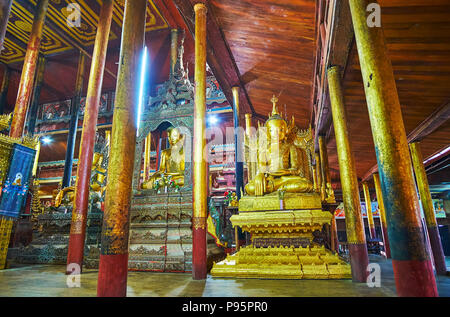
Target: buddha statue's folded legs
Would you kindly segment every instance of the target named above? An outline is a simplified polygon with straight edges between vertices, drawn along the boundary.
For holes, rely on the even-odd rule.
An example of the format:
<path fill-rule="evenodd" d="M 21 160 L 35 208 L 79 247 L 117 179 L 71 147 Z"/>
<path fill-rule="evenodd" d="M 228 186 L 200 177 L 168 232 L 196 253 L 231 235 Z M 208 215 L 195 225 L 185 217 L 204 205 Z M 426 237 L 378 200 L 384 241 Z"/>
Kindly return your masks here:
<path fill-rule="evenodd" d="M 277 177 L 270 176 L 266 177 L 261 173 L 256 176 L 254 180 L 250 181 L 245 187 L 245 190 L 248 195 L 255 196 L 262 196 L 266 194 L 269 194 L 278 190 L 283 190 L 289 193 L 296 193 L 313 192 L 314 188 L 313 184 L 308 180 L 300 176 L 292 175 Z"/>

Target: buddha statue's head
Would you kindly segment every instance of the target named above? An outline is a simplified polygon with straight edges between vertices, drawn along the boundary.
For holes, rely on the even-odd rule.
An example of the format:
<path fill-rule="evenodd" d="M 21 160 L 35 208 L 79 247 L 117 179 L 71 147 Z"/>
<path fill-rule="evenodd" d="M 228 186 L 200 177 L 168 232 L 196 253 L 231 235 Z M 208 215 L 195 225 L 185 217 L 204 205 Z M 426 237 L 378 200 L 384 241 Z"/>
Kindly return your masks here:
<path fill-rule="evenodd" d="M 269 139 L 273 142 L 277 142 L 282 141 L 286 138 L 288 129 L 287 123 L 278 112 L 276 105 L 277 98 L 274 96 L 272 99 L 273 105 L 273 109 L 271 114 L 265 124 L 267 131 Z"/>
<path fill-rule="evenodd" d="M 177 128 L 171 127 L 167 130 L 168 134 L 168 137 L 170 146 L 172 146 L 178 143 L 182 138 L 182 134 L 181 134 L 179 129 Z"/>

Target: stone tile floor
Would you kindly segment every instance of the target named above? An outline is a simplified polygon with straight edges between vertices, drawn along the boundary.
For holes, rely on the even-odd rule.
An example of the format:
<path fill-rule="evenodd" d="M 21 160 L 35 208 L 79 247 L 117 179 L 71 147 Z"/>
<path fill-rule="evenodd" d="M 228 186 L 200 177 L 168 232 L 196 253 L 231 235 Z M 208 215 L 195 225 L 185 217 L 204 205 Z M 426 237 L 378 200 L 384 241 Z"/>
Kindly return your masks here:
<path fill-rule="evenodd" d="M 190 274 L 170 273 L 128 272 L 128 296 L 185 297 L 285 297 L 295 297 L 299 296 L 312 297 L 342 297 L 378 297 L 382 296 L 389 297 L 396 296 L 392 266 L 390 261 L 378 256 L 370 255 L 370 263 L 379 263 L 381 270 L 381 287 L 370 288 L 364 283 L 353 283 L 349 280 L 270 280 L 248 279 L 222 279 L 209 277 L 204 281 L 193 281 Z M 86 270 L 81 276 L 81 288 L 68 288 L 66 282 L 67 277 L 64 273 L 65 267 L 60 265 L 33 265 L 17 266 L 0 272 L 0 296 L 4 297 L 9 296 L 54 296 L 63 297 L 86 296 L 96 296 L 97 270 Z M 437 277 L 437 283 L 440 296 L 450 296 L 450 277 Z M 450 270 L 450 257 L 448 262 Z"/>

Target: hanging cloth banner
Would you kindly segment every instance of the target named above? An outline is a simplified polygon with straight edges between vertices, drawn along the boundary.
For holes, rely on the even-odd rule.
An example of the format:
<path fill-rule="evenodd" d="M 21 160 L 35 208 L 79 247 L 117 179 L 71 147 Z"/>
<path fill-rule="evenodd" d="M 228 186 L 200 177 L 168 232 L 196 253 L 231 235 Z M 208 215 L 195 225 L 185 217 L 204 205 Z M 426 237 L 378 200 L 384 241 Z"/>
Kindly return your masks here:
<path fill-rule="evenodd" d="M 0 216 L 4 216 L 18 218 L 26 202 L 27 195 L 26 194 L 29 187 L 29 182 L 33 168 L 36 151 L 28 147 L 16 143 L 13 146 L 10 165 L 6 180 L 2 189 L 0 201 Z"/>

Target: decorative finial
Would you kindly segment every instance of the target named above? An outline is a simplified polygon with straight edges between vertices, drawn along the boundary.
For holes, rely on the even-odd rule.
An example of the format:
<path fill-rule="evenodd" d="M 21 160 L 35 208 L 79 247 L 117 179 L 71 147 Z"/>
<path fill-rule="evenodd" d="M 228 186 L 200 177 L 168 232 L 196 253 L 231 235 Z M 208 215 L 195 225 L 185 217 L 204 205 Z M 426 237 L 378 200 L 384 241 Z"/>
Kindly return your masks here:
<path fill-rule="evenodd" d="M 276 104 L 278 101 L 278 99 L 274 94 L 271 100 L 271 101 L 273 104 L 273 109 L 271 115 L 273 116 L 279 114 L 277 108 Z"/>

